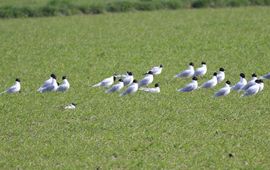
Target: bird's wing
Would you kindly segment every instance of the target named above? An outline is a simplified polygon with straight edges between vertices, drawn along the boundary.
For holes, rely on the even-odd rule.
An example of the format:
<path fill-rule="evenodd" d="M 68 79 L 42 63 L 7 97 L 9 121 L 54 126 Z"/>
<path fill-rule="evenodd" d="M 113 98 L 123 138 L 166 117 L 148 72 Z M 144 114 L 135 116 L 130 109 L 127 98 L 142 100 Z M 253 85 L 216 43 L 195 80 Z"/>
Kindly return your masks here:
<path fill-rule="evenodd" d="M 185 92 L 189 92 L 195 89 L 195 85 L 192 83 L 187 84 L 184 88 L 183 88 L 178 91 Z"/>
<path fill-rule="evenodd" d="M 217 92 L 215 94 L 216 97 L 222 96 L 229 90 L 226 88 L 222 88 Z"/>

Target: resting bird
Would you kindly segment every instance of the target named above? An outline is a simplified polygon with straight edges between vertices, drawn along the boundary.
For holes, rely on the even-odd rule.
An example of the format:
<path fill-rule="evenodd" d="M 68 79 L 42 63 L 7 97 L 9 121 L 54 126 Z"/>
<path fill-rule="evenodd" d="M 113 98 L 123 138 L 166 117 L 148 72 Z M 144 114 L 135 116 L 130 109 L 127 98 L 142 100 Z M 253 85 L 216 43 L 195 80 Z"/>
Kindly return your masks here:
<path fill-rule="evenodd" d="M 230 93 L 231 89 L 230 84 L 232 83 L 230 81 L 226 81 L 226 83 L 224 87 L 222 88 L 217 92 L 216 92 L 214 96 L 217 97 L 226 96 Z"/>
<path fill-rule="evenodd" d="M 241 95 L 241 97 L 254 95 L 258 93 L 259 92 L 261 87 L 260 84 L 262 83 L 260 79 L 256 79 L 258 80 L 255 80 L 255 84 L 251 86 L 246 90 L 245 90 L 244 94 Z"/>
<path fill-rule="evenodd" d="M 9 94 L 14 93 L 20 92 L 21 88 L 20 79 L 17 78 L 15 81 L 15 84 L 13 85 L 9 88 L 3 92 L 0 93 L 0 95 L 4 94 L 5 93 L 11 93 Z"/>
<path fill-rule="evenodd" d="M 217 76 L 217 83 L 218 83 L 222 82 L 225 78 L 225 69 L 224 68 L 220 68 L 218 73 Z"/>
<path fill-rule="evenodd" d="M 123 80 L 124 86 L 128 86 L 129 85 L 133 82 L 134 78 L 133 73 L 128 71 L 127 70 L 127 75 L 125 76 Z"/>
<path fill-rule="evenodd" d="M 70 87 L 70 85 L 65 75 L 64 77 L 63 75 L 62 80 L 63 80 L 62 84 L 58 86 L 57 91 L 59 92 L 63 92 L 67 91 Z"/>
<path fill-rule="evenodd" d="M 254 72 L 252 75 L 252 79 L 243 87 L 242 88 L 241 90 L 245 91 L 246 90 L 250 87 L 256 84 L 255 80 L 256 81 L 257 80 L 257 76 Z"/>
<path fill-rule="evenodd" d="M 108 78 L 107 78 L 96 84 L 91 87 L 107 87 L 107 88 L 111 86 L 114 82 L 116 80 L 116 76 L 112 76 Z"/>
<path fill-rule="evenodd" d="M 56 80 L 56 76 L 53 76 L 52 79 L 51 83 L 46 85 L 47 86 L 41 86 L 43 87 L 39 88 L 38 92 L 43 93 L 45 92 L 56 91 L 58 87 L 58 84 Z"/>
<path fill-rule="evenodd" d="M 270 79 L 270 72 L 260 77 L 260 79 Z"/>
<path fill-rule="evenodd" d="M 191 63 L 189 63 L 189 65 L 188 69 L 185 70 L 174 76 L 176 78 L 188 78 L 193 76 L 195 71 L 194 70 L 194 65 L 191 61 Z"/>
<path fill-rule="evenodd" d="M 154 67 L 150 70 L 148 72 L 150 71 L 154 74 L 152 75 L 157 75 L 161 74 L 163 67 L 163 66 L 161 63 L 160 66 L 156 66 Z"/>
<path fill-rule="evenodd" d="M 245 74 L 244 73 L 240 73 L 240 81 L 232 87 L 232 90 L 238 91 L 242 89 L 247 83 L 247 80 L 245 78 Z"/>
<path fill-rule="evenodd" d="M 114 85 L 109 89 L 105 92 L 107 93 L 111 93 L 119 91 L 124 87 L 124 83 L 122 79 L 119 79 L 119 83 L 118 83 Z"/>
<path fill-rule="evenodd" d="M 140 88 L 140 90 L 151 93 L 160 93 L 160 90 L 159 83 L 156 83 L 154 88 Z"/>
<path fill-rule="evenodd" d="M 197 77 L 193 77 L 192 80 L 192 82 L 188 84 L 184 87 L 180 89 L 179 89 L 176 91 L 183 92 L 190 92 L 197 89 L 198 87 Z"/>
<path fill-rule="evenodd" d="M 139 87 L 146 86 L 147 86 L 153 82 L 154 77 L 153 76 L 153 72 L 151 71 L 149 71 L 145 76 L 139 83 Z"/>
<path fill-rule="evenodd" d="M 41 87 L 36 91 L 40 92 L 41 90 L 42 89 L 43 89 L 47 86 L 51 85 L 53 81 L 53 79 L 56 79 L 56 75 L 55 74 L 51 74 L 49 79 L 45 81 Z"/>
<path fill-rule="evenodd" d="M 212 88 L 216 86 L 217 84 L 217 75 L 216 71 L 213 75 L 212 79 L 209 80 L 202 84 L 199 88 Z"/>
<path fill-rule="evenodd" d="M 124 91 L 124 92 L 120 94 L 120 96 L 124 96 L 129 94 L 133 94 L 138 91 L 138 83 L 136 79 L 132 81 L 134 82 L 125 90 L 127 91 Z"/>
<path fill-rule="evenodd" d="M 202 64 L 202 66 L 196 69 L 195 74 L 194 72 L 194 76 L 199 77 L 204 76 L 207 72 L 207 66 L 205 62 L 200 63 Z"/>

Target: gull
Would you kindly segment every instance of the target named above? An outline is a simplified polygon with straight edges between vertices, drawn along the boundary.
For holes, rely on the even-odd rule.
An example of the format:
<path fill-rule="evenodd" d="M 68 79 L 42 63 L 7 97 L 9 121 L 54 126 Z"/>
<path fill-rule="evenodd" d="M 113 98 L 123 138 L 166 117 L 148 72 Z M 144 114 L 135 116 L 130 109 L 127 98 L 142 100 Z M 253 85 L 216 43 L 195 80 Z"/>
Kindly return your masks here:
<path fill-rule="evenodd" d="M 255 80 L 256 81 L 257 80 L 257 76 L 254 72 L 252 75 L 252 78 L 241 90 L 245 91 L 246 90 L 250 87 L 256 84 Z"/>
<path fill-rule="evenodd" d="M 255 80 L 255 84 L 251 86 L 246 90 L 245 90 L 244 94 L 241 95 L 241 97 L 254 95 L 258 93 L 260 89 L 261 86 L 259 85 L 262 83 L 260 79 L 256 79 L 258 80 Z"/>
<path fill-rule="evenodd" d="M 51 85 L 53 78 L 56 79 L 56 75 L 55 74 L 51 74 L 49 79 L 44 82 L 43 85 L 36 91 L 40 92 L 41 90 L 42 89 L 49 85 Z"/>
<path fill-rule="evenodd" d="M 156 83 L 154 88 L 141 88 L 139 89 L 146 92 L 155 93 L 160 93 L 160 90 L 159 83 Z"/>
<path fill-rule="evenodd" d="M 260 77 L 260 79 L 270 79 L 270 72 Z"/>
<path fill-rule="evenodd" d="M 52 82 L 51 83 L 46 85 L 47 86 L 41 86 L 43 87 L 39 88 L 38 92 L 43 93 L 45 92 L 56 91 L 58 87 L 58 84 L 56 80 L 56 76 L 53 76 L 52 78 Z"/>
<path fill-rule="evenodd" d="M 180 89 L 179 89 L 176 91 L 183 92 L 190 92 L 197 89 L 198 87 L 197 77 L 193 77 L 192 80 L 192 82 L 188 84 L 184 87 Z"/>
<path fill-rule="evenodd" d="M 154 67 L 150 70 L 147 72 L 152 71 L 153 75 L 157 75 L 161 74 L 163 67 L 163 66 L 161 63 L 160 66 L 156 66 Z"/>
<path fill-rule="evenodd" d="M 114 85 L 109 89 L 104 93 L 110 93 L 114 92 L 119 91 L 124 87 L 124 83 L 122 79 L 119 79 L 119 83 L 118 83 Z"/>
<path fill-rule="evenodd" d="M 224 68 L 220 68 L 218 73 L 217 76 L 217 81 L 218 83 L 222 82 L 225 78 L 225 69 Z"/>
<path fill-rule="evenodd" d="M 196 70 L 194 74 L 194 76 L 199 77 L 200 76 L 204 76 L 206 74 L 207 70 L 207 66 L 205 62 L 200 63 L 202 64 L 202 66 L 196 69 Z"/>
<path fill-rule="evenodd" d="M 226 82 L 225 86 L 218 91 L 216 92 L 214 96 L 217 97 L 226 96 L 230 93 L 231 89 L 230 84 L 232 83 L 230 81 L 226 81 Z"/>
<path fill-rule="evenodd" d="M 62 84 L 58 86 L 57 91 L 62 92 L 63 92 L 67 91 L 70 87 L 70 85 L 65 75 L 64 77 L 63 75 L 62 80 L 63 80 Z"/>
<path fill-rule="evenodd" d="M 245 78 L 245 74 L 244 73 L 240 73 L 240 81 L 233 86 L 232 85 L 232 90 L 238 91 L 242 89 L 247 83 L 247 80 Z"/>
<path fill-rule="evenodd" d="M 127 70 L 127 75 L 125 76 L 123 80 L 124 86 L 128 86 L 129 85 L 133 82 L 134 78 L 133 73 L 128 71 Z"/>
<path fill-rule="evenodd" d="M 124 96 L 128 94 L 132 94 L 138 91 L 138 83 L 136 79 L 132 81 L 134 82 L 125 90 L 127 91 L 124 91 L 124 92 L 120 94 L 120 96 Z"/>
<path fill-rule="evenodd" d="M 107 87 L 107 88 L 111 86 L 114 82 L 116 80 L 116 76 L 112 76 L 110 77 L 109 77 L 94 85 L 91 87 L 98 87 L 102 86 L 103 87 Z"/>
<path fill-rule="evenodd" d="M 212 79 L 209 80 L 202 84 L 199 88 L 211 88 L 216 86 L 217 84 L 217 73 L 215 73 L 217 72 L 213 73 L 213 75 Z"/>
<path fill-rule="evenodd" d="M 191 63 L 189 63 L 189 65 L 188 69 L 185 70 L 174 76 L 176 78 L 188 78 L 193 76 L 195 71 L 194 70 L 194 65 L 191 61 Z"/>
<path fill-rule="evenodd" d="M 0 95 L 4 94 L 5 93 L 11 93 L 9 94 L 14 93 L 20 92 L 21 86 L 20 81 L 21 80 L 17 78 L 15 81 L 15 84 L 11 86 L 11 87 L 4 91 L 0 93 Z"/>
<path fill-rule="evenodd" d="M 76 108 L 77 104 L 73 103 L 70 104 L 65 106 L 64 109 L 69 110 L 77 109 Z"/>
<path fill-rule="evenodd" d="M 153 76 L 153 72 L 151 71 L 149 71 L 145 76 L 139 83 L 139 87 L 146 86 L 147 86 L 153 82 L 154 77 Z"/>

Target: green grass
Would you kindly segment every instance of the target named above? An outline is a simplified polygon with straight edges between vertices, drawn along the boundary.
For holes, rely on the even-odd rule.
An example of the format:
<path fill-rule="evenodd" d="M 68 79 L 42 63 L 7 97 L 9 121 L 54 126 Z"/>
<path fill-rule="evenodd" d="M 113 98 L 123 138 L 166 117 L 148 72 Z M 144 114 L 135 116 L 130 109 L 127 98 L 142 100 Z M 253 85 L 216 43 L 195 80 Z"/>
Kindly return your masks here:
<path fill-rule="evenodd" d="M 4 95 L 0 97 L 0 169 L 94 169 L 100 167 L 100 169 L 268 169 L 270 165 L 269 151 L 270 145 L 270 113 L 269 109 L 270 82 L 266 80 L 264 93 L 248 98 L 240 98 L 235 92 L 222 99 L 213 99 L 212 94 L 223 85 L 223 83 L 211 90 L 201 90 L 187 94 L 177 93 L 176 89 L 186 84 L 189 80 L 172 79 L 174 75 L 185 68 L 191 60 L 198 66 L 202 60 L 208 63 L 209 72 L 202 82 L 221 66 L 225 68 L 227 77 L 233 83 L 237 82 L 239 73 L 244 72 L 249 76 L 254 72 L 260 75 L 269 72 L 270 21 L 269 8 L 214 9 L 147 12 L 64 17 L 21 19 L 0 20 L 0 69 L 0 89 L 2 90 L 11 85 L 16 77 L 20 77 L 22 82 L 22 93 L 13 95 Z M 133 71 L 137 79 L 143 78 L 141 74 L 151 67 L 162 63 L 164 67 L 163 73 L 154 79 L 161 83 L 161 94 L 148 94 L 139 92 L 132 96 L 120 97 L 116 94 L 104 94 L 104 90 L 88 87 L 116 72 Z M 64 94 L 53 93 L 39 94 L 35 91 L 53 71 L 59 78 L 63 75 L 67 75 L 71 84 L 71 90 Z M 76 111 L 64 111 L 60 107 L 71 102 L 79 103 Z M 228 157 L 231 152 L 235 157 Z"/>

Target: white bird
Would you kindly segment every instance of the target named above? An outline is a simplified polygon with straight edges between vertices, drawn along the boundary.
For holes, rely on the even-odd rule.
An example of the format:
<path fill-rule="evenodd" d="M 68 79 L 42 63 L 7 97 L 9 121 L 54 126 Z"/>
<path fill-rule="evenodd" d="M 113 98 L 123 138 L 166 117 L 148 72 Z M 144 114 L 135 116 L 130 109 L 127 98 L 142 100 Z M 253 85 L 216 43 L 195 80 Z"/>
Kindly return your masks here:
<path fill-rule="evenodd" d="M 255 80 L 256 81 L 257 80 L 257 76 L 254 72 L 252 75 L 252 78 L 241 90 L 245 91 L 246 90 L 250 87 L 256 84 Z"/>
<path fill-rule="evenodd" d="M 174 76 L 176 78 L 188 78 L 193 76 L 195 71 L 194 70 L 194 65 L 191 61 L 191 63 L 189 63 L 189 65 L 188 69 L 185 70 Z"/>
<path fill-rule="evenodd" d="M 139 83 L 139 87 L 146 86 L 147 86 L 152 83 L 154 78 L 153 75 L 152 71 L 149 71 L 145 76 Z"/>
<path fill-rule="evenodd" d="M 127 75 L 125 76 L 123 80 L 124 86 L 128 86 L 129 85 L 133 82 L 134 78 L 133 73 L 128 71 L 127 70 Z"/>
<path fill-rule="evenodd" d="M 217 81 L 218 83 L 222 82 L 225 78 L 225 69 L 224 68 L 220 68 L 218 73 L 217 74 Z"/>
<path fill-rule="evenodd" d="M 225 86 L 218 91 L 216 92 L 214 96 L 217 97 L 226 96 L 230 93 L 231 89 L 230 84 L 232 83 L 230 81 L 226 81 L 226 82 Z"/>
<path fill-rule="evenodd" d="M 245 74 L 244 73 L 240 73 L 240 81 L 233 86 L 232 85 L 232 90 L 238 91 L 242 89 L 247 83 L 247 80 L 245 78 Z"/>
<path fill-rule="evenodd" d="M 56 80 L 56 76 L 55 75 L 52 77 L 52 81 L 49 85 L 48 83 L 47 85 L 40 88 L 39 89 L 38 91 L 41 93 L 47 92 L 56 91 L 58 87 L 58 84 Z"/>
<path fill-rule="evenodd" d="M 270 72 L 260 77 L 260 79 L 270 79 Z"/>
<path fill-rule="evenodd" d="M 207 66 L 205 62 L 200 63 L 202 64 L 202 66 L 196 69 L 195 74 L 194 72 L 194 76 L 199 77 L 204 76 L 207 72 Z"/>
<path fill-rule="evenodd" d="M 107 78 L 96 84 L 91 87 L 98 87 L 102 86 L 103 87 L 107 87 L 107 88 L 111 86 L 114 82 L 116 80 L 116 76 L 112 76 L 108 78 Z"/>
<path fill-rule="evenodd" d="M 73 103 L 70 104 L 65 106 L 64 109 L 69 110 L 77 109 L 76 108 L 77 104 Z"/>
<path fill-rule="evenodd" d="M 70 87 L 70 85 L 65 75 L 64 77 L 63 75 L 62 80 L 63 80 L 62 84 L 58 86 L 57 91 L 62 92 L 63 92 L 67 91 Z"/>
<path fill-rule="evenodd" d="M 199 88 L 212 88 L 216 86 L 217 84 L 217 75 L 216 71 L 213 75 L 212 79 L 209 80 L 202 84 Z"/>
<path fill-rule="evenodd" d="M 151 93 L 160 93 L 160 90 L 159 83 L 156 83 L 154 88 L 140 88 L 140 90 Z"/>
<path fill-rule="evenodd" d="M 104 93 L 110 93 L 119 91 L 124 87 L 124 83 L 122 79 L 119 79 L 119 83 L 118 83 L 114 85 L 109 89 Z"/>
<path fill-rule="evenodd" d="M 49 79 L 44 82 L 43 85 L 36 91 L 40 92 L 41 90 L 42 89 L 49 85 L 53 84 L 52 83 L 53 78 L 55 78 L 56 80 L 56 78 L 55 74 L 51 74 Z"/>
<path fill-rule="evenodd" d="M 163 66 L 161 63 L 160 66 L 156 66 L 154 67 L 150 70 L 147 72 L 152 71 L 153 75 L 157 75 L 161 74 L 163 67 Z"/>
<path fill-rule="evenodd" d="M 0 93 L 0 95 L 4 94 L 5 93 L 11 93 L 9 94 L 14 93 L 20 92 L 21 88 L 20 79 L 17 78 L 15 81 L 15 84 L 13 85 L 9 88 L 3 92 Z"/>
<path fill-rule="evenodd" d="M 193 77 L 192 80 L 192 82 L 188 84 L 184 87 L 180 89 L 179 89 L 176 91 L 183 92 L 190 92 L 197 89 L 198 88 L 198 84 L 197 79 L 198 81 L 197 77 Z"/>
<path fill-rule="evenodd" d="M 120 96 L 124 96 L 130 94 L 132 94 L 138 91 L 138 83 L 136 79 L 132 81 L 134 82 L 125 90 L 127 91 L 124 91 L 124 92 L 120 94 Z"/>
<path fill-rule="evenodd" d="M 244 94 L 241 95 L 241 97 L 254 95 L 258 93 L 260 89 L 261 80 L 257 79 L 256 81 L 255 79 L 255 84 L 251 86 L 246 90 L 245 90 Z"/>

